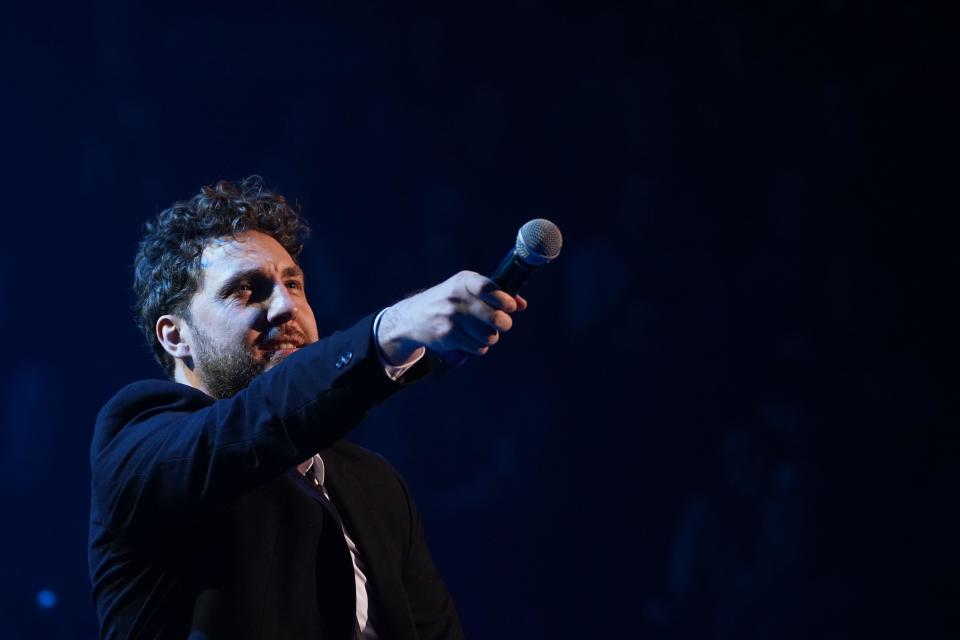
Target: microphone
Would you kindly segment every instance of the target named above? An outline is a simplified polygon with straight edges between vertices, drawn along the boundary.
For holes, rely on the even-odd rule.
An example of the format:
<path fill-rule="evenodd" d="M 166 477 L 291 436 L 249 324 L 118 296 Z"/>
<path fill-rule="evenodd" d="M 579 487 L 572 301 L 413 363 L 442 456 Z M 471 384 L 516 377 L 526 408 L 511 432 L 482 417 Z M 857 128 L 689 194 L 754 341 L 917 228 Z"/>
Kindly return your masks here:
<path fill-rule="evenodd" d="M 521 287 L 538 267 L 548 264 L 559 256 L 562 246 L 562 236 L 558 227 L 551 221 L 541 218 L 528 221 L 519 229 L 514 247 L 505 256 L 490 278 L 505 292 L 511 295 L 516 295 Z M 440 363 L 436 374 L 441 377 L 465 362 L 469 354 L 460 350 L 440 353 Z"/>
<path fill-rule="evenodd" d="M 490 278 L 504 291 L 511 295 L 515 295 L 535 269 L 550 262 L 559 256 L 562 246 L 562 236 L 558 227 L 551 221 L 544 219 L 534 219 L 523 225 L 518 232 L 515 245 L 507 254 Z"/>

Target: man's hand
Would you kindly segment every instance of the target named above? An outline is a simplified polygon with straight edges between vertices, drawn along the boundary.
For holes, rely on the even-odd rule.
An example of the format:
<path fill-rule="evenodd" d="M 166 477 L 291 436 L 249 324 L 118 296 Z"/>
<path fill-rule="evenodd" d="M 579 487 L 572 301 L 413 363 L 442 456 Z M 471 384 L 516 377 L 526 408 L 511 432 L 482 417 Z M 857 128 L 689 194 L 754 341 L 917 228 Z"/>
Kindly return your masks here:
<path fill-rule="evenodd" d="M 503 291 L 490 279 L 474 272 L 462 271 L 444 282 L 397 303 L 386 310 L 381 318 L 377 333 L 377 341 L 387 362 L 394 365 L 404 364 L 421 346 L 438 351 L 459 350 L 483 356 L 499 339 L 500 333 L 509 331 L 513 322 L 509 314 L 526 309 L 528 303 L 522 297 L 509 295 Z"/>

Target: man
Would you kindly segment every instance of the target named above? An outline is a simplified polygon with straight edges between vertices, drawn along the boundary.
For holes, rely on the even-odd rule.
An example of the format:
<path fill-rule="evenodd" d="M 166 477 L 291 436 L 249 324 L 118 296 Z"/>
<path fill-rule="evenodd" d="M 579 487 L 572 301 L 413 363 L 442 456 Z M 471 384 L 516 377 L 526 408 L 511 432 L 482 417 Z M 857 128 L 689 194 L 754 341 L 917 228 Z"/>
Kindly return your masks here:
<path fill-rule="evenodd" d="M 527 306 L 522 298 L 509 296 L 488 279 L 468 271 L 363 319 L 350 328 L 321 339 L 306 294 L 304 273 L 296 261 L 309 228 L 293 207 L 254 178 L 236 185 L 223 181 L 161 212 L 145 229 L 134 267 L 139 321 L 157 359 L 172 380 L 137 381 L 118 392 L 99 413 L 91 450 L 92 481 L 89 563 L 102 638 L 277 639 L 442 639 L 463 637 L 455 609 L 431 559 L 409 491 L 394 470 L 381 458 L 342 440 L 371 407 L 428 372 L 427 350 L 485 354 L 512 325 L 510 314 Z"/>

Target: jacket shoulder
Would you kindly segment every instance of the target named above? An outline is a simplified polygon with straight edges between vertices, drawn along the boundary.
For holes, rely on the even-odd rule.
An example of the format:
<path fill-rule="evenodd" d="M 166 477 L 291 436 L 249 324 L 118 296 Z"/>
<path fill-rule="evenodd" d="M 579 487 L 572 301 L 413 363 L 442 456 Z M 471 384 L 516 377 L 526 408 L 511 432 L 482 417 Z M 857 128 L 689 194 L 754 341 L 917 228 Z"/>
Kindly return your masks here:
<path fill-rule="evenodd" d="M 92 458 L 101 450 L 128 424 L 145 420 L 160 413 L 171 411 L 175 412 L 194 411 L 213 403 L 213 398 L 190 386 L 168 380 L 151 379 L 136 381 L 122 388 L 108 400 L 97 414 L 91 448 Z"/>
<path fill-rule="evenodd" d="M 368 472 L 372 471 L 386 477 L 399 477 L 399 474 L 392 464 L 382 455 L 344 439 L 342 439 L 329 448 L 341 462 L 347 464 L 354 469 L 363 469 Z"/>

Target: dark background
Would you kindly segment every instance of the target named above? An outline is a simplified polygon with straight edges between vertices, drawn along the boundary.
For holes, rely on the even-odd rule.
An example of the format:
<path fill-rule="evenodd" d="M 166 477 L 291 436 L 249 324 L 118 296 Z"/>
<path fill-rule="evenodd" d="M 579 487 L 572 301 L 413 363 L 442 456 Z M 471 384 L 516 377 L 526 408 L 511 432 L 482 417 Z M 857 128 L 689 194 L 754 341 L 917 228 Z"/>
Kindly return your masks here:
<path fill-rule="evenodd" d="M 532 306 L 493 353 L 443 380 L 422 383 L 374 411 L 354 439 L 386 455 L 407 478 L 422 511 L 429 540 L 471 638 L 741 638 L 958 637 L 957 460 L 954 377 L 941 375 L 956 328 L 941 308 L 956 295 L 954 242 L 940 223 L 955 212 L 956 153 L 939 121 L 953 115 L 955 16 L 919 2 L 894 5 L 840 0 L 710 4 L 702 1 L 568 4 L 528 1 L 406 7 L 385 2 L 248 4 L 222 1 L 149 6 L 105 0 L 7 8 L 0 27 L 2 176 L 0 481 L 3 503 L 0 638 L 95 638 L 86 567 L 89 440 L 96 411 L 120 386 L 139 378 L 161 376 L 131 319 L 131 262 L 141 225 L 150 215 L 208 183 L 255 174 L 302 205 L 316 232 L 303 257 L 322 334 L 466 267 L 486 273 L 497 263 L 523 221 L 540 215 L 556 221 L 566 236 L 563 254 L 524 289 Z"/>

